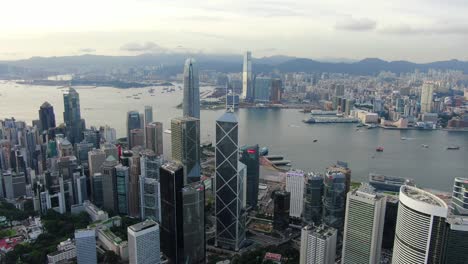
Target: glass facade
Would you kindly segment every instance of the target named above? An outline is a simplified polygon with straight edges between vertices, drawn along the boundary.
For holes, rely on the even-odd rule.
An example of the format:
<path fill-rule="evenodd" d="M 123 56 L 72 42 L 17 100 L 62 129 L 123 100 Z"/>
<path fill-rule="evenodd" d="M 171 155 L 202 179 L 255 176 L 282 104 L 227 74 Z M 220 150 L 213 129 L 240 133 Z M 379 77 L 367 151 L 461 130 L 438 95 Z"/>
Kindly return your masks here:
<path fill-rule="evenodd" d="M 203 184 L 195 183 L 194 184 L 188 185 L 182 189 L 183 205 L 183 214 L 184 246 L 184 263 L 205 263 L 205 222 L 204 210 L 205 200 L 205 189 Z"/>
<path fill-rule="evenodd" d="M 66 125 L 67 133 L 67 137 L 69 141 L 73 144 L 81 142 L 83 138 L 84 121 L 81 118 L 80 103 L 79 95 L 74 88 L 70 88 L 63 94 L 64 104 L 64 121 Z"/>
<path fill-rule="evenodd" d="M 341 173 L 328 173 L 328 171 L 324 181 L 323 211 L 323 223 L 336 229 L 339 231 L 339 237 L 341 232 L 342 233 L 344 225 L 345 210 L 346 200 L 346 180 L 345 176 Z"/>
<path fill-rule="evenodd" d="M 274 191 L 273 194 L 274 208 L 273 225 L 274 229 L 279 230 L 284 230 L 289 227 L 289 222 L 290 200 L 290 194 L 289 192 L 281 191 Z"/>
<path fill-rule="evenodd" d="M 200 163 L 200 123 L 199 119 L 188 117 L 184 117 L 180 118 L 175 118 L 171 120 L 172 159 L 182 164 L 184 168 L 184 183 L 190 183 L 200 181 L 201 170 Z"/>
<path fill-rule="evenodd" d="M 185 63 L 183 76 L 184 80 L 183 101 L 183 117 L 191 117 L 199 119 L 200 115 L 199 81 L 198 68 L 195 59 L 189 57 Z"/>
<path fill-rule="evenodd" d="M 131 131 L 134 129 L 141 129 L 142 120 L 141 120 L 139 112 L 135 111 L 129 111 L 127 114 L 127 137 L 128 147 L 130 150 L 133 146 L 132 138 L 131 135 Z"/>
<path fill-rule="evenodd" d="M 259 160 L 259 145 L 253 146 L 244 146 L 241 150 L 241 156 L 240 161 L 247 166 L 247 205 L 253 208 L 257 207 L 258 198 L 259 180 L 260 171 Z"/>
<path fill-rule="evenodd" d="M 323 189 L 323 177 L 319 175 L 309 174 L 307 176 L 305 189 L 304 206 L 303 217 L 304 222 L 311 226 L 313 224 L 318 225 L 321 223 L 322 215 L 322 207 L 323 201 L 322 203 Z"/>
<path fill-rule="evenodd" d="M 272 79 L 268 77 L 258 77 L 255 79 L 254 94 L 254 101 L 260 103 L 268 103 L 270 102 L 271 94 L 272 83 Z"/>
<path fill-rule="evenodd" d="M 116 191 L 117 195 L 118 213 L 121 214 L 128 214 L 128 199 L 127 195 L 128 191 L 128 185 L 129 171 L 128 167 L 122 166 L 123 165 L 119 165 L 115 167 L 116 171 Z"/>

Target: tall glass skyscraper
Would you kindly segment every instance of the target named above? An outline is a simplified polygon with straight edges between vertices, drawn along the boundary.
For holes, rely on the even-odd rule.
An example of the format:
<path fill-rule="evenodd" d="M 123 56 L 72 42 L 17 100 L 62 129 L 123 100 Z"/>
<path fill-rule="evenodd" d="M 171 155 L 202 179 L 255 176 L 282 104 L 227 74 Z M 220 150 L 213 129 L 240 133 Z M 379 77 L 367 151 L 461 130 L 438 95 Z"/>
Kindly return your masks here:
<path fill-rule="evenodd" d="M 145 144 L 147 149 L 151 149 L 158 156 L 164 155 L 163 154 L 163 124 L 160 122 L 152 122 L 148 124 L 147 124 L 145 128 Z"/>
<path fill-rule="evenodd" d="M 251 53 L 252 52 L 248 51 L 244 54 L 243 68 L 242 93 L 242 99 L 246 100 L 247 99 L 253 99 L 252 74 L 252 70 Z"/>
<path fill-rule="evenodd" d="M 39 110 L 39 116 L 41 128 L 40 127 L 41 131 L 39 132 L 47 131 L 52 128 L 55 128 L 56 126 L 55 116 L 53 107 L 50 103 L 46 102 L 44 102 L 41 106 Z"/>
<path fill-rule="evenodd" d="M 309 225 L 313 225 L 317 226 L 321 223 L 323 202 L 322 203 L 323 189 L 323 183 L 324 179 L 321 175 L 317 174 L 309 173 L 306 177 L 306 181 L 304 198 L 303 221 Z"/>
<path fill-rule="evenodd" d="M 258 198 L 259 180 L 260 169 L 259 162 L 259 148 L 258 144 L 253 146 L 245 146 L 241 148 L 241 154 L 240 161 L 247 166 L 247 188 L 246 192 L 247 201 L 247 205 L 253 208 L 257 207 Z"/>
<path fill-rule="evenodd" d="M 182 164 L 184 168 L 184 183 L 196 182 L 200 181 L 201 172 L 200 159 L 200 122 L 198 118 L 188 117 L 175 118 L 171 120 L 172 159 Z"/>
<path fill-rule="evenodd" d="M 144 109 L 144 121 L 145 125 L 149 124 L 149 123 L 153 122 L 153 110 L 152 106 L 145 106 Z"/>
<path fill-rule="evenodd" d="M 118 213 L 121 214 L 129 214 L 128 205 L 129 204 L 128 199 L 129 188 L 128 184 L 129 180 L 129 168 L 120 164 L 115 167 L 116 173 L 116 191 L 117 197 Z"/>
<path fill-rule="evenodd" d="M 241 245 L 245 238 L 245 210 L 243 207 L 243 180 L 239 175 L 238 168 L 239 153 L 238 140 L 238 122 L 233 112 L 227 112 L 216 121 L 216 141 L 215 164 L 216 175 L 215 178 L 215 191 L 216 195 L 215 204 L 216 230 L 216 235 L 215 246 L 237 251 L 240 249 Z"/>
<path fill-rule="evenodd" d="M 183 103 L 183 116 L 187 116 L 192 117 L 199 119 L 200 117 L 200 101 L 199 94 L 200 96 L 199 87 L 199 81 L 198 68 L 195 59 L 190 58 L 185 61 L 184 72 L 183 76 L 184 78 Z"/>
<path fill-rule="evenodd" d="M 67 91 L 65 91 L 63 95 L 64 103 L 64 121 L 66 125 L 67 132 L 67 136 L 69 140 L 72 144 L 79 143 L 84 138 L 82 133 L 84 129 L 84 120 L 81 119 L 80 104 L 79 94 L 77 93 L 75 89 L 70 87 Z"/>
<path fill-rule="evenodd" d="M 344 225 L 345 212 L 346 200 L 346 179 L 343 173 L 335 173 L 327 172 L 324 181 L 323 211 L 323 223 L 334 228 L 338 230 L 338 235 L 340 238 Z"/>
<path fill-rule="evenodd" d="M 133 146 L 131 131 L 134 129 L 140 129 L 141 127 L 142 119 L 141 121 L 139 112 L 135 111 L 130 111 L 128 112 L 127 113 L 127 135 L 128 147 L 130 150 Z"/>
<path fill-rule="evenodd" d="M 256 76 L 255 81 L 254 90 L 255 88 L 254 95 L 254 101 L 260 103 L 269 103 L 271 98 L 272 83 L 272 79 L 269 77 L 257 77 Z"/>
<path fill-rule="evenodd" d="M 205 236 L 204 213 L 204 189 L 203 185 L 196 183 L 184 186 L 183 177 L 183 167 L 177 163 L 167 163 L 161 166 L 160 175 L 161 189 L 161 208 L 162 212 L 161 227 L 161 239 L 162 251 L 165 253 L 172 263 L 205 263 Z"/>

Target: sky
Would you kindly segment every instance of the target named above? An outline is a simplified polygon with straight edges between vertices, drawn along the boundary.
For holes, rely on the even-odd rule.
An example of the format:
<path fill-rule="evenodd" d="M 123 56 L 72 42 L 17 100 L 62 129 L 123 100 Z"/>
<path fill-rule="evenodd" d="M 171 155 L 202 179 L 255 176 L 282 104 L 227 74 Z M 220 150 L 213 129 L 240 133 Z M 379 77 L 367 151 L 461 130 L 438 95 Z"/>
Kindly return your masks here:
<path fill-rule="evenodd" d="M 462 0 L 184 0 L 5 0 L 0 2 L 0 60 L 12 60 L 28 58 L 34 56 L 64 56 L 86 54 L 115 55 L 135 55 L 145 53 L 174 52 L 239 54 L 250 49 L 255 57 L 283 55 L 320 59 L 360 59 L 374 57 L 390 60 L 406 60 L 421 62 L 452 59 L 468 60 L 468 0 Z"/>

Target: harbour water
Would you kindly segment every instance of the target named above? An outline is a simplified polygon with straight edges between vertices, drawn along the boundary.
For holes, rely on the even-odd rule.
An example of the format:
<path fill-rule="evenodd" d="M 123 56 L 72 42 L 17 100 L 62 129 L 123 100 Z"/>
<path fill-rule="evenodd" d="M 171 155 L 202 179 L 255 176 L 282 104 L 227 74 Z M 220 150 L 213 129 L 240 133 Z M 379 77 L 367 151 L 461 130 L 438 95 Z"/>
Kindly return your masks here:
<path fill-rule="evenodd" d="M 309 171 L 324 172 L 325 168 L 338 160 L 347 161 L 352 171 L 352 179 L 358 181 L 367 181 L 369 172 L 395 176 L 413 178 L 418 186 L 446 191 L 451 191 L 454 177 L 468 177 L 468 133 L 461 133 L 442 131 L 423 131 L 411 130 L 405 131 L 361 128 L 356 131 L 356 124 L 306 124 L 301 121 L 309 116 L 294 109 L 241 109 L 236 112 L 238 116 L 240 144 L 256 144 L 269 147 L 271 154 L 281 154 L 291 161 L 294 168 L 303 169 Z M 86 119 L 87 126 L 98 126 L 106 124 L 116 129 L 118 138 L 125 136 L 126 112 L 130 110 L 143 111 L 145 105 L 153 106 L 153 120 L 163 122 L 165 129 L 169 128 L 171 118 L 181 115 L 182 110 L 175 108 L 182 100 L 182 91 L 177 88 L 171 93 L 161 93 L 163 87 L 155 87 L 154 97 L 148 92 L 149 88 L 133 89 L 119 89 L 108 87 L 89 88 L 77 87 L 80 98 L 82 117 Z M 0 119 L 11 117 L 30 123 L 33 119 L 37 119 L 39 106 L 46 100 L 54 106 L 57 123 L 63 122 L 63 104 L 62 91 L 56 87 L 18 85 L 12 82 L 0 81 Z M 214 141 L 215 121 L 224 111 L 201 110 L 201 125 L 202 141 Z M 164 142 L 166 155 L 170 153 L 170 135 L 165 134 Z M 459 145 L 461 150 L 446 150 L 448 145 Z M 385 151 L 376 153 L 376 146 L 383 146 Z M 132 95 L 137 94 L 140 99 L 134 99 Z M 429 148 L 421 147 L 425 143 Z M 202 91 L 212 88 L 204 87 Z"/>

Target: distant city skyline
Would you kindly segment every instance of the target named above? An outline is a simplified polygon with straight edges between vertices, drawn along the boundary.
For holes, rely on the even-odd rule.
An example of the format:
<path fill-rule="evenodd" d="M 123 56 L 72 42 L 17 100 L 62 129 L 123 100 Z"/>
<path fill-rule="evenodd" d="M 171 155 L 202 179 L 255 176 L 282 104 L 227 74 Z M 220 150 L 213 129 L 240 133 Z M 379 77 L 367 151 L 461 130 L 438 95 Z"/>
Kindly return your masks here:
<path fill-rule="evenodd" d="M 419 62 L 453 59 L 467 60 L 468 25 L 465 16 L 468 10 L 468 3 L 462 0 L 428 1 L 421 0 L 411 1 L 395 0 L 389 1 L 353 0 L 344 2 L 336 0 L 315 2 L 300 0 L 292 2 L 284 0 L 266 1 L 216 1 L 206 0 L 190 3 L 179 0 L 169 2 L 158 0 L 81 1 L 75 5 L 56 0 L 38 1 L 25 0 L 3 3 L 2 8 L 7 11 L 0 18 L 0 60 L 12 60 L 28 58 L 34 56 L 57 56 L 87 54 L 118 55 L 132 55 L 146 53 L 171 52 L 240 54 L 249 49 L 257 57 L 276 55 L 284 55 L 318 59 L 334 58 L 361 59 L 368 57 L 377 57 L 388 60 L 408 60 Z"/>

